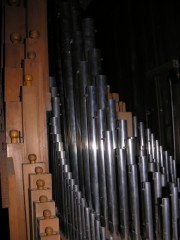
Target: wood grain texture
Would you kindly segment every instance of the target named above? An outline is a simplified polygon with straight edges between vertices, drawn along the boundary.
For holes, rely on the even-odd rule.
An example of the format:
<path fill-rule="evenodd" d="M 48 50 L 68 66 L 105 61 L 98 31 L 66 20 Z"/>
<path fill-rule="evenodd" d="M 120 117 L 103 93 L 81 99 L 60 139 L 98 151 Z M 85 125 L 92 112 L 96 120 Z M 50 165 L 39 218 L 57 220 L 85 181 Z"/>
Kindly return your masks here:
<path fill-rule="evenodd" d="M 11 140 L 9 134 L 12 129 L 18 130 L 21 134 L 22 136 L 22 109 L 21 102 L 6 102 L 6 135 L 6 143 L 11 143 Z"/>
<path fill-rule="evenodd" d="M 29 189 L 29 200 L 30 216 L 30 220 L 31 238 L 32 240 L 36 239 L 34 237 L 34 216 L 33 203 L 34 201 L 38 201 L 40 196 L 44 195 L 47 196 L 48 200 L 52 200 L 52 189 L 46 188 L 42 190 L 34 189 Z"/>
<path fill-rule="evenodd" d="M 36 94 L 37 100 L 37 104 L 34 106 L 33 102 L 31 108 L 35 107 L 34 108 L 37 112 L 38 120 L 38 140 L 40 159 L 46 163 L 48 167 L 48 153 L 47 148 L 48 150 L 47 143 L 47 129 L 46 110 L 46 106 L 44 96 L 43 84 L 44 80 L 43 77 L 41 64 L 37 61 L 26 59 L 24 62 L 24 74 L 31 74 L 33 77 L 32 86 L 36 86 L 37 87 Z"/>
<path fill-rule="evenodd" d="M 1 185 L 1 194 L 2 208 L 8 208 L 9 206 L 9 195 L 8 178 L 8 159 L 6 155 L 1 153 L 0 156 L 0 173 L 1 181 L 0 179 Z"/>
<path fill-rule="evenodd" d="M 22 89 L 22 101 L 23 121 L 23 130 L 24 136 L 25 152 L 25 156 L 27 156 L 32 153 L 36 154 L 37 158 L 38 159 L 42 161 L 44 161 L 43 160 L 40 153 L 40 135 L 39 120 L 38 101 L 38 97 L 37 88 L 35 87 L 30 86 L 30 87 L 23 86 Z M 29 162 L 27 159 L 27 163 Z"/>
<path fill-rule="evenodd" d="M 36 50 L 37 55 L 39 58 L 42 65 L 42 75 L 44 82 L 44 102 L 46 106 L 46 110 L 51 110 L 49 109 L 50 105 L 50 99 L 48 98 L 49 88 L 49 82 L 48 53 L 47 29 L 47 2 L 43 0 L 28 0 L 27 3 L 27 29 L 29 33 L 32 30 L 36 30 L 40 32 L 39 43 L 41 44 L 40 48 Z M 27 51 L 29 51 L 29 47 L 27 43 L 26 42 L 26 47 Z"/>
<path fill-rule="evenodd" d="M 42 203 L 38 201 L 37 201 L 33 203 L 34 207 L 33 206 L 34 214 L 34 237 L 35 235 L 38 240 L 38 236 L 39 234 L 37 230 L 37 220 L 38 218 L 43 216 L 43 212 L 46 208 L 47 209 L 51 211 L 51 215 L 54 216 L 55 216 L 55 202 L 53 201 L 49 201 Z"/>
<path fill-rule="evenodd" d="M 36 181 L 40 178 L 44 180 L 45 182 L 45 186 L 48 188 L 52 188 L 52 175 L 50 173 L 36 174 L 32 173 L 30 174 L 29 175 L 29 188 L 31 189 L 36 188 Z"/>
<path fill-rule="evenodd" d="M 33 164 L 26 163 L 22 165 L 23 177 L 24 194 L 25 202 L 26 221 L 27 225 L 27 232 L 28 240 L 30 240 L 30 221 L 29 210 L 30 212 L 29 207 L 29 198 L 28 194 L 29 186 L 29 175 L 30 173 L 34 173 L 35 171 L 35 167 L 37 167 L 39 166 L 43 168 L 45 172 L 46 168 L 46 167 L 45 163 L 38 162 Z M 38 159 L 36 160 L 38 161 Z M 27 159 L 26 161 L 28 161 Z"/>
<path fill-rule="evenodd" d="M 20 236 L 22 236 L 20 233 L 19 216 L 18 202 L 17 188 L 18 188 L 16 179 L 14 167 L 13 160 L 14 159 L 10 158 L 8 160 L 9 169 L 8 178 L 8 182 L 9 200 L 9 217 L 10 235 L 10 239 L 15 240 L 20 239 Z"/>
<path fill-rule="evenodd" d="M 7 144 L 7 156 L 13 158 L 14 170 L 15 174 L 15 178 L 16 190 L 14 194 L 14 198 L 18 197 L 17 198 L 17 202 L 16 207 L 18 211 L 19 212 L 15 215 L 11 217 L 14 219 L 11 219 L 12 223 L 12 228 L 13 226 L 13 222 L 16 221 L 18 222 L 18 226 L 20 226 L 19 233 L 19 239 L 27 239 L 26 230 L 26 221 L 25 212 L 24 193 L 23 182 L 22 169 L 22 165 L 24 162 L 24 146 L 25 145 L 17 143 L 19 144 Z"/>
<path fill-rule="evenodd" d="M 44 233 L 45 232 L 45 228 L 48 227 L 52 227 L 53 229 L 53 231 L 58 232 L 59 232 L 59 218 L 58 218 L 54 216 L 53 216 L 48 219 L 46 219 L 43 217 L 38 218 L 38 225 L 37 227 L 40 234 Z"/>
<path fill-rule="evenodd" d="M 23 39 L 25 38 L 25 8 L 21 7 L 11 6 L 6 6 L 5 9 L 5 43 L 13 44 L 12 43 L 10 39 L 10 36 L 12 32 L 17 32 L 21 34 L 22 39 L 21 43 L 23 43 Z"/>
<path fill-rule="evenodd" d="M 5 44 L 5 67 L 16 68 L 21 68 L 22 66 L 22 61 L 24 58 L 24 44 L 20 43 L 22 44 Z"/>
<path fill-rule="evenodd" d="M 22 69 L 20 68 L 5 68 L 5 102 L 16 101 L 16 102 L 20 101 L 20 88 L 22 85 Z"/>
<path fill-rule="evenodd" d="M 41 234 L 39 238 L 41 240 L 60 240 L 61 239 L 60 234 L 58 234 L 50 236 L 45 236 L 45 234 Z"/>

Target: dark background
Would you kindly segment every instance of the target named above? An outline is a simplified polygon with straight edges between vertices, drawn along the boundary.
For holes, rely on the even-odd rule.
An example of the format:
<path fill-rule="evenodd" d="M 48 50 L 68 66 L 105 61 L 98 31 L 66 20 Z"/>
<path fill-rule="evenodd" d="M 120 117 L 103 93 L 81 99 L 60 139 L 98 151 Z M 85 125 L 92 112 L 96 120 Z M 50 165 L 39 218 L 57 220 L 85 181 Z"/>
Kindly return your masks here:
<path fill-rule="evenodd" d="M 180 144 L 180 110 L 180 97 L 179 99 L 180 81 L 174 75 L 174 69 L 179 68 L 178 62 L 180 55 L 180 1 L 168 1 L 164 2 L 148 0 L 143 2 L 130 0 L 123 1 L 113 0 L 107 2 L 100 0 L 95 0 L 90 2 L 84 14 L 85 17 L 90 17 L 94 18 L 97 31 L 96 35 L 97 41 L 97 46 L 102 50 L 102 54 L 104 61 L 104 73 L 107 74 L 109 83 L 113 92 L 119 92 L 121 100 L 124 100 L 127 104 L 127 109 L 137 115 L 140 121 L 144 122 L 146 127 L 150 127 L 155 134 L 156 139 L 160 139 L 160 144 L 173 155 L 171 106 L 170 97 L 169 75 L 173 79 L 172 83 L 175 132 L 177 161 L 180 163 L 180 152 L 178 148 Z"/>

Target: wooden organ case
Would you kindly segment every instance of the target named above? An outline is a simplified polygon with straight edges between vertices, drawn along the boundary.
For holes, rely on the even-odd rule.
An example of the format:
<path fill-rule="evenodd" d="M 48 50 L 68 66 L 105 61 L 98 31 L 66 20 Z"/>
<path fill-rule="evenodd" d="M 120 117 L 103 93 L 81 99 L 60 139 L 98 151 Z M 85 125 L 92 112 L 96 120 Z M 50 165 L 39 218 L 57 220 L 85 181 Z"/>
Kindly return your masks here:
<path fill-rule="evenodd" d="M 4 89 L 1 89 L 1 104 L 0 163 L 1 188 L 2 196 L 2 208 L 8 208 L 9 214 L 10 240 L 43 239 L 60 239 L 59 228 L 59 220 L 55 215 L 55 204 L 52 198 L 52 187 L 51 174 L 47 172 L 49 167 L 48 158 L 47 135 L 47 126 L 46 113 L 51 108 L 50 104 L 49 85 L 48 60 L 47 25 L 47 8 L 45 0 L 28 0 L 24 2 L 23 0 L 4 0 L 2 4 L 2 14 L 4 18 L 1 28 L 2 39 L 1 50 L 1 87 L 3 81 Z M 3 109 L 3 101 L 4 103 L 4 112 Z"/>
<path fill-rule="evenodd" d="M 80 17 L 82 0 L 72 0 L 3 0 L 1 6 L 2 17 L 1 26 L 1 36 L 0 115 L 0 169 L 2 202 L 3 208 L 8 208 L 9 214 L 10 239 L 15 240 L 63 239 L 76 240 L 102 240 L 179 239 L 180 210 L 180 179 L 177 173 L 175 156 L 170 153 L 149 127 L 145 126 L 132 112 L 126 110 L 126 104 L 119 93 L 111 92 L 107 77 L 103 72 L 101 50 L 96 46 L 95 35 L 95 26 L 92 18 Z M 47 18 L 49 24 L 49 57 L 48 55 Z M 48 12 L 52 17 L 47 17 L 47 2 L 50 8 Z M 148 95 L 152 92 L 147 87 Z M 178 64 L 175 69 L 180 69 Z"/>

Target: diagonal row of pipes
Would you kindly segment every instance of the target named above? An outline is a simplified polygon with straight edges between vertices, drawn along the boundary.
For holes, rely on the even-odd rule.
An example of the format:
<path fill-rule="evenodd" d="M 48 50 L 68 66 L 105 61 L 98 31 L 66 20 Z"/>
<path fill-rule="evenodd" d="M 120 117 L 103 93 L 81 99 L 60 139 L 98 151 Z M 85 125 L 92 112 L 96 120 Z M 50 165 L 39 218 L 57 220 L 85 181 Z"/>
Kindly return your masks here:
<path fill-rule="evenodd" d="M 143 123 L 137 121 L 137 117 L 133 116 L 133 137 L 128 138 L 126 120 L 116 120 L 115 101 L 107 98 L 107 81 L 106 76 L 102 74 L 102 60 L 100 50 L 95 47 L 94 23 L 92 19 L 83 19 L 82 24 L 80 20 L 79 11 L 76 5 L 63 2 L 60 9 L 61 61 L 62 72 L 60 89 L 56 78 L 50 77 L 50 85 L 52 108 L 49 118 L 49 134 L 50 168 L 53 174 L 53 180 L 54 198 L 57 204 L 57 209 L 61 222 L 61 229 L 66 237 L 73 240 L 86 239 L 92 240 L 121 239 L 147 239 L 151 240 L 158 239 L 179 239 L 180 181 L 176 174 L 176 162 L 159 143 L 150 129 L 145 129 Z"/>

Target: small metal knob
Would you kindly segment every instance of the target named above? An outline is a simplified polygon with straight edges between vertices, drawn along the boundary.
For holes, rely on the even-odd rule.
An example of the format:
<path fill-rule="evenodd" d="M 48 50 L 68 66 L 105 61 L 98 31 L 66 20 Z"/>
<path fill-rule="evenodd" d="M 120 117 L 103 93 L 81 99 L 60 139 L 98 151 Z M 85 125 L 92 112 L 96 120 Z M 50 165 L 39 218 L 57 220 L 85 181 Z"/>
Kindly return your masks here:
<path fill-rule="evenodd" d="M 15 44 L 20 43 L 22 39 L 21 35 L 17 32 L 13 32 L 12 34 L 11 32 L 10 39 L 13 44 Z"/>
<path fill-rule="evenodd" d="M 11 143 L 18 143 L 19 137 L 19 131 L 17 130 L 11 130 L 10 133 Z"/>
<path fill-rule="evenodd" d="M 39 190 L 43 190 L 45 185 L 45 181 L 41 179 L 39 179 L 36 181 L 37 189 Z"/>
<path fill-rule="evenodd" d="M 37 158 L 35 154 L 29 154 L 28 156 L 28 160 L 29 160 L 31 164 L 36 163 Z"/>

